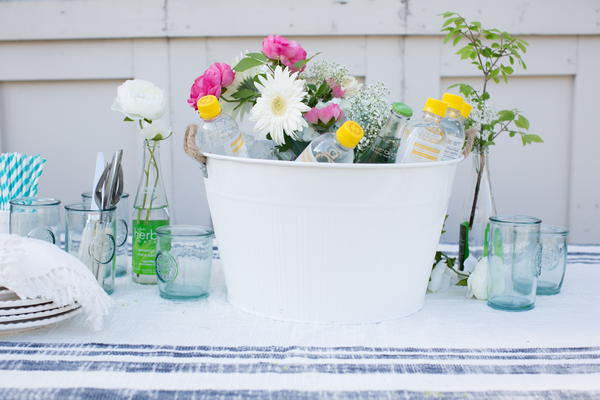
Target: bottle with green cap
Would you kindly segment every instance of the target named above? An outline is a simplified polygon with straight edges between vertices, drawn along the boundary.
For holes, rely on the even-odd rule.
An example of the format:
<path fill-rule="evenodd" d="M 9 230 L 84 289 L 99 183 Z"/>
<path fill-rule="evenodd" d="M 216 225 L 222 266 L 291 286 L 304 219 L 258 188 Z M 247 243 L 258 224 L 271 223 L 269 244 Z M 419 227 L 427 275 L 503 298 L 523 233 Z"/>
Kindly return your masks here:
<path fill-rule="evenodd" d="M 412 109 L 406 104 L 400 102 L 396 102 L 392 104 L 390 115 L 388 120 L 369 148 L 358 156 L 356 162 L 359 163 L 395 163 L 396 157 L 401 140 L 402 132 L 413 113 Z"/>
<path fill-rule="evenodd" d="M 464 121 L 469 115 L 471 106 L 465 102 L 461 96 L 450 93 L 444 93 L 441 100 L 448 105 L 445 117 L 441 120 L 441 125 L 447 137 L 447 145 L 442 155 L 441 160 L 449 160 L 458 158 L 461 154 L 465 140 Z M 463 112 L 467 113 L 463 117 Z"/>
<path fill-rule="evenodd" d="M 354 149 L 362 138 L 364 134 L 362 127 L 357 123 L 353 121 L 347 121 L 335 132 L 325 133 L 312 140 L 303 152 L 297 157 L 296 162 L 313 162 L 336 163 L 353 163 L 354 159 Z"/>
<path fill-rule="evenodd" d="M 429 98 L 424 105 L 422 118 L 410 122 L 404 130 L 403 137 L 396 158 L 396 163 L 406 163 L 436 161 L 440 160 L 447 144 L 446 135 L 441 126 L 441 119 L 445 116 L 448 107 L 447 104 L 437 99 Z"/>
<path fill-rule="evenodd" d="M 207 95 L 200 98 L 197 102 L 198 113 L 203 121 L 199 126 L 197 137 L 199 148 L 208 153 L 240 157 L 248 157 L 248 152 L 244 137 L 240 131 L 236 122 L 228 115 L 221 112 L 221 107 L 217 98 L 211 95 Z"/>

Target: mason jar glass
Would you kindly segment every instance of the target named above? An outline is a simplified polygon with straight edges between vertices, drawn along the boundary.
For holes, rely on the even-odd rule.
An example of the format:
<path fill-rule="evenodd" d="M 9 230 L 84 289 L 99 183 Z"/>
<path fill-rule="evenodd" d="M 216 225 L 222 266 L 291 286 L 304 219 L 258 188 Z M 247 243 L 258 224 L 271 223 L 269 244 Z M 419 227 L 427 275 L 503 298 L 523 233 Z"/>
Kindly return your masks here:
<path fill-rule="evenodd" d="M 60 226 L 61 222 L 60 213 L 60 200 L 48 198 L 35 198 L 31 197 L 14 199 L 10 201 L 10 225 L 9 229 L 10 233 L 21 236 L 39 239 L 55 244 L 60 245 Z"/>
<path fill-rule="evenodd" d="M 116 260 L 115 277 L 121 277 L 126 275 L 130 264 L 130 258 L 128 254 L 128 236 L 130 232 L 130 220 L 131 222 L 129 199 L 129 194 L 123 193 L 119 202 L 116 206 L 117 207 L 116 214 L 117 219 L 116 224 Z M 82 202 L 90 207 L 92 200 L 92 192 L 85 192 L 81 194 Z"/>
<path fill-rule="evenodd" d="M 488 240 L 488 306 L 497 309 L 511 311 L 524 311 L 534 308 L 538 278 L 540 271 L 540 258 L 541 254 L 540 237 L 540 219 L 533 217 L 517 215 L 512 216 L 494 216 L 490 218 L 490 226 Z"/>
<path fill-rule="evenodd" d="M 567 244 L 568 230 L 562 227 L 542 225 L 541 230 L 541 243 L 542 247 L 541 268 L 541 274 L 538 281 L 537 292 L 538 295 L 553 295 L 559 293 L 563 284 L 567 262 Z"/>
<path fill-rule="evenodd" d="M 213 240 L 214 234 L 211 229 L 200 226 L 176 225 L 168 225 L 157 228 L 157 254 L 155 262 L 159 290 L 161 297 L 175 300 L 195 299 L 205 297 L 209 294 L 209 290 L 213 255 Z"/>
<path fill-rule="evenodd" d="M 109 295 L 114 292 L 116 248 L 116 207 L 103 210 L 91 210 L 89 206 L 83 203 L 78 203 L 65 206 L 65 250 L 78 258 L 88 267 L 99 283 Z"/>

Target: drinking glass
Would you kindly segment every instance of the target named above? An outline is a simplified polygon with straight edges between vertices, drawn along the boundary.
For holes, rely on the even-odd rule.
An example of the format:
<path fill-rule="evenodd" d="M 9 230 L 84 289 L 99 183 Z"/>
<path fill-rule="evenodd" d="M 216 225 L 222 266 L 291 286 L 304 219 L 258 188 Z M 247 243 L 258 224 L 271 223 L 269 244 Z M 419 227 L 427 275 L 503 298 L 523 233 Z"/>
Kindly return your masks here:
<path fill-rule="evenodd" d="M 541 274 L 538 281 L 537 292 L 538 295 L 554 295 L 560 292 L 564 279 L 567 261 L 567 242 L 568 230 L 562 227 L 541 225 L 541 243 L 542 247 L 541 268 Z"/>
<path fill-rule="evenodd" d="M 115 276 L 118 277 L 124 276 L 127 274 L 129 263 L 128 249 L 127 240 L 128 240 L 130 220 L 129 194 L 123 193 L 119 202 L 116 206 L 117 221 L 116 222 L 117 229 L 116 236 L 116 261 Z M 87 205 L 91 205 L 92 199 L 92 192 L 85 192 L 81 194 L 82 202 Z"/>
<path fill-rule="evenodd" d="M 36 198 L 31 197 L 14 199 L 10 201 L 10 233 L 18 235 L 47 241 L 54 244 L 60 245 L 60 200 L 48 198 Z"/>
<path fill-rule="evenodd" d="M 488 305 L 495 309 L 511 311 L 524 311 L 534 308 L 538 276 L 540 272 L 540 258 L 541 254 L 540 237 L 540 228 L 541 220 L 534 217 L 516 215 L 514 216 L 494 216 L 490 218 L 490 227 L 488 239 Z"/>
<path fill-rule="evenodd" d="M 116 249 L 116 207 L 103 210 L 91 210 L 89 206 L 83 203 L 78 203 L 65 206 L 65 223 L 66 227 L 65 242 L 65 250 L 79 258 L 90 270 L 107 293 L 112 294 L 114 290 Z"/>
<path fill-rule="evenodd" d="M 213 253 L 212 249 L 214 233 L 211 229 L 202 226 L 168 225 L 157 228 L 157 253 L 155 264 L 160 294 L 163 298 L 180 300 L 201 298 L 207 296 L 209 291 Z"/>

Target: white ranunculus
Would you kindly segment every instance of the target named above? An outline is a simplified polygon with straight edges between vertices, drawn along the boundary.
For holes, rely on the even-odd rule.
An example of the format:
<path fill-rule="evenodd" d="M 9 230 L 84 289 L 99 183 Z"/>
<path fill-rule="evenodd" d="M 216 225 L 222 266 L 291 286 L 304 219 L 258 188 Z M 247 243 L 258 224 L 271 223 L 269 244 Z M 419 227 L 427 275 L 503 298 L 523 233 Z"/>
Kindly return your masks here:
<path fill-rule="evenodd" d="M 165 112 L 166 106 L 166 98 L 163 91 L 158 87 L 152 83 L 141 79 L 128 80 L 118 87 L 117 96 L 114 100 L 111 108 L 122 113 L 127 117 L 133 120 L 142 120 L 144 119 L 153 121 L 161 118 Z"/>
<path fill-rule="evenodd" d="M 358 93 L 362 86 L 362 84 L 358 82 L 356 78 L 354 76 L 348 75 L 347 76 L 343 78 L 341 85 L 344 91 L 344 97 L 350 97 Z"/>
<path fill-rule="evenodd" d="M 473 271 L 468 278 L 467 282 L 468 290 L 467 297 L 469 298 L 474 297 L 480 300 L 486 300 L 488 296 L 487 284 L 488 268 L 488 264 L 487 257 L 483 257 L 476 265 Z"/>
<path fill-rule="evenodd" d="M 144 123 L 141 133 L 146 140 L 163 140 L 167 138 L 171 135 L 172 131 L 170 127 L 162 120 L 157 120 L 150 123 Z"/>
<path fill-rule="evenodd" d="M 457 283 L 457 275 L 447 267 L 445 260 L 440 260 L 434 267 L 431 274 L 430 279 L 428 286 L 428 291 L 435 293 L 438 292 L 442 292 L 448 289 L 452 286 Z"/>

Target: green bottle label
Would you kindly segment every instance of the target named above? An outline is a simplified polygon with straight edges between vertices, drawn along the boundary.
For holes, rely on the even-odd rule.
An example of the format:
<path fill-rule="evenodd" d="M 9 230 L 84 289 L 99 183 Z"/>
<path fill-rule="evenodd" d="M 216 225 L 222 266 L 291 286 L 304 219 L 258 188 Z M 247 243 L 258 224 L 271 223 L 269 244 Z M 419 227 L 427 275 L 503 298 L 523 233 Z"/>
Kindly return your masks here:
<path fill-rule="evenodd" d="M 157 253 L 156 244 L 157 239 L 156 232 L 156 228 L 169 224 L 169 220 L 133 220 L 133 235 L 132 258 L 132 270 L 135 275 L 155 275 L 155 258 Z"/>

